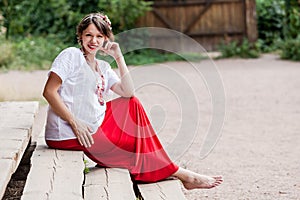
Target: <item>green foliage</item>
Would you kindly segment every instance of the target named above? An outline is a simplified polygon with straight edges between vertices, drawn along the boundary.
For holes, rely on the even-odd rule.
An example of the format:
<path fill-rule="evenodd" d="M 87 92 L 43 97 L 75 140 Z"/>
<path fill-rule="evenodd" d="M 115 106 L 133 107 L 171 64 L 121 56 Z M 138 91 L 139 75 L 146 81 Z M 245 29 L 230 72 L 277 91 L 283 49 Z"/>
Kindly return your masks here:
<path fill-rule="evenodd" d="M 0 8 L 6 23 L 2 24 L 7 28 L 7 38 L 10 37 L 14 38 L 30 36 L 46 36 L 50 34 L 54 35 L 58 38 L 65 42 L 74 42 L 76 37 L 75 36 L 75 29 L 76 25 L 82 16 L 80 13 L 75 10 L 72 10 L 70 5 L 67 0 L 51 0 L 47 1 L 33 0 L 24 0 L 20 1 L 14 0 L 3 0 L 4 6 Z"/>
<path fill-rule="evenodd" d="M 39 69 L 48 69 L 51 63 L 61 50 L 67 47 L 67 46 L 53 38 L 47 37 L 48 38 L 38 37 L 27 37 L 21 40 L 5 40 L 0 38 L 0 69 L 24 69 L 28 70 Z"/>
<path fill-rule="evenodd" d="M 138 17 L 142 15 L 145 11 L 150 9 L 151 2 L 147 2 L 140 0 L 81 0 L 77 1 L 59 0 L 39 1 L 41 0 L 2 0 L 0 3 L 0 13 L 2 13 L 4 20 L 0 25 L 6 27 L 7 31 L 6 36 L 16 38 L 16 37 L 37 36 L 47 36 L 49 35 L 54 36 L 64 42 L 64 43 L 73 44 L 77 42 L 75 34 L 77 24 L 83 16 L 91 12 L 103 12 L 108 15 L 112 22 L 115 33 L 129 29 L 134 27 L 134 24 Z"/>
<path fill-rule="evenodd" d="M 296 38 L 299 33 L 300 27 L 300 14 L 298 5 L 297 0 L 257 0 L 256 3 L 258 24 L 259 42 L 261 45 L 261 51 L 266 52 L 274 51 L 280 48 L 280 44 L 282 43 L 282 40 L 287 40 L 291 38 Z"/>
<path fill-rule="evenodd" d="M 240 42 L 234 41 L 228 43 L 222 42 L 219 46 L 218 48 L 222 55 L 221 57 L 224 58 L 234 57 L 249 58 L 258 58 L 260 54 L 260 44 L 258 43 L 251 43 L 246 39 L 244 39 L 241 44 Z"/>
<path fill-rule="evenodd" d="M 104 11 L 109 17 L 112 23 L 114 32 L 115 34 L 120 32 L 134 28 L 136 20 L 141 16 L 147 11 L 151 9 L 152 2 L 150 1 L 134 0 L 99 0 L 98 2 L 98 6 L 100 10 L 100 11 Z"/>
<path fill-rule="evenodd" d="M 85 166 L 84 170 L 84 174 L 86 174 L 90 172 L 90 170 L 87 166 L 88 162 L 88 160 L 84 160 L 84 164 Z"/>
<path fill-rule="evenodd" d="M 205 59 L 205 57 L 199 54 L 182 54 L 182 55 L 166 52 L 156 50 L 152 49 L 140 49 L 142 50 L 138 50 L 127 53 L 124 56 L 125 59 L 127 64 L 135 66 L 152 64 L 157 63 L 167 62 L 176 61 L 198 61 L 204 59 Z M 117 67 L 116 63 L 111 59 L 113 58 L 105 56 L 103 57 L 98 57 L 101 59 L 105 60 L 110 63 L 112 67 Z"/>
<path fill-rule="evenodd" d="M 54 58 L 64 47 L 77 45 L 76 32 L 76 27 L 82 17 L 91 12 L 103 12 L 108 15 L 112 22 L 114 34 L 134 27 L 136 19 L 151 8 L 151 1 L 135 0 L 79 0 L 75 1 L 61 0 L 51 0 L 47 1 L 33 0 L 2 0 L 0 3 L 0 31 L 3 26 L 6 30 L 5 34 L 7 42 L 1 42 L 1 47 L 0 67 L 7 67 L 15 69 L 44 69 L 49 67 Z"/>
<path fill-rule="evenodd" d="M 169 61 L 173 61 L 181 59 L 178 55 L 169 53 L 161 52 L 151 49 L 145 49 L 141 50 L 135 51 L 125 54 L 125 58 L 129 65 L 142 65 L 156 63 Z"/>
<path fill-rule="evenodd" d="M 281 57 L 285 59 L 299 60 L 299 43 L 300 17 L 299 6 L 296 0 L 257 0 L 256 3 L 257 9 L 258 29 L 259 37 L 258 41 L 253 44 L 251 44 L 245 39 L 240 43 L 236 41 L 229 43 L 221 43 L 218 49 L 222 52 L 222 57 L 234 57 L 251 58 L 255 58 L 259 56 L 260 52 L 271 52 L 277 51 L 281 52 Z"/>
<path fill-rule="evenodd" d="M 257 13 L 258 35 L 261 40 L 263 51 L 270 51 L 274 50 L 273 45 L 274 45 L 276 40 L 283 37 L 284 23 L 285 14 L 284 5 L 284 1 L 282 0 L 259 0 L 256 5 L 257 7 Z"/>
<path fill-rule="evenodd" d="M 53 59 L 57 56 L 60 51 L 66 47 L 63 43 L 55 41 L 55 40 L 49 37 L 48 38 L 38 37 L 27 37 L 23 39 L 14 43 L 16 58 L 17 56 L 16 62 L 13 64 L 16 66 L 22 66 L 23 68 L 30 69 L 32 68 L 47 69 L 49 68 L 49 63 L 53 61 Z"/>
<path fill-rule="evenodd" d="M 296 61 L 300 61 L 300 35 L 297 35 L 299 36 L 295 39 L 287 39 L 286 41 L 282 42 L 281 53 L 281 58 L 283 59 L 287 59 Z"/>
<path fill-rule="evenodd" d="M 286 39 L 291 38 L 296 38 L 300 33 L 299 34 L 300 28 L 300 13 L 299 8 L 298 6 L 294 6 L 289 8 L 288 8 L 287 12 L 286 21 L 286 26 L 284 34 Z"/>
<path fill-rule="evenodd" d="M 7 68 L 9 64 L 13 61 L 14 56 L 13 49 L 13 45 L 7 41 L 3 40 L 5 39 L 0 39 L 0 69 L 3 68 Z"/>

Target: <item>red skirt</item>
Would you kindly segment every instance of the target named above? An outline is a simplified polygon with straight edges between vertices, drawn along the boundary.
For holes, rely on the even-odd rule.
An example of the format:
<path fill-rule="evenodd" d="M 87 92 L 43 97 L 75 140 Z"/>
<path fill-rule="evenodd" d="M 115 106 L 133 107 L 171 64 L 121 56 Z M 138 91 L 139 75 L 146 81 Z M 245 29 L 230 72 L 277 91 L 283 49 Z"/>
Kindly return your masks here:
<path fill-rule="evenodd" d="M 136 97 L 130 98 L 118 98 L 108 102 L 104 120 L 102 124 L 93 136 L 94 140 L 94 144 L 90 148 L 86 148 L 80 145 L 77 139 L 64 140 L 60 141 L 53 141 L 47 140 L 47 145 L 52 148 L 67 150 L 78 150 L 82 151 L 91 159 L 99 165 L 106 167 L 111 167 L 124 168 L 128 169 L 133 179 L 137 181 L 148 182 L 154 182 L 165 179 L 170 176 L 178 170 L 178 166 L 173 163 L 163 148 L 153 128 L 150 123 L 145 111 L 142 105 Z"/>

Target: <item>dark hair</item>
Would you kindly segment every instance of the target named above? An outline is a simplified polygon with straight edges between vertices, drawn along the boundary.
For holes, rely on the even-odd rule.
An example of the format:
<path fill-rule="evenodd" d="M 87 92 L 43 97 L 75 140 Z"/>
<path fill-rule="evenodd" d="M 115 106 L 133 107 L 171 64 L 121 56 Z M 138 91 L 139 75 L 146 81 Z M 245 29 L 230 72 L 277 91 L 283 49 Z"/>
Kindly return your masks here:
<path fill-rule="evenodd" d="M 114 36 L 112 30 L 110 21 L 107 16 L 102 14 L 103 13 L 93 13 L 86 15 L 80 22 L 77 27 L 76 36 L 77 34 L 77 39 L 80 45 L 82 44 L 82 42 L 81 37 L 83 32 L 89 25 L 93 23 L 96 27 L 101 33 L 102 34 L 107 37 L 112 41 L 114 40 Z"/>

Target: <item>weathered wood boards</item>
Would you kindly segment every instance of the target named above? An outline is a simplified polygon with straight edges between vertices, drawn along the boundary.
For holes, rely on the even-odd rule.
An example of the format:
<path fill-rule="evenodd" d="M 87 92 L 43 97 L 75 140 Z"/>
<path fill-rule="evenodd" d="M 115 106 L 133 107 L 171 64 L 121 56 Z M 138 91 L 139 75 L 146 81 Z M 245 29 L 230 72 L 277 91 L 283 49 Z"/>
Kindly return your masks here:
<path fill-rule="evenodd" d="M 86 174 L 83 173 L 85 166 L 83 160 L 83 152 L 77 151 L 68 151 L 49 149 L 46 145 L 44 139 L 44 129 L 42 128 L 41 134 L 37 133 L 35 137 L 37 141 L 37 146 L 31 158 L 31 168 L 23 191 L 22 200 L 33 199 L 40 199 L 38 200 L 48 199 L 52 200 L 62 199 L 66 200 L 87 199 L 123 200 L 136 199 L 133 188 L 133 184 L 130 177 L 128 170 L 113 168 L 100 168 L 90 167 L 90 172 Z M 32 136 L 32 128 L 34 124 L 34 119 L 39 107 L 37 102 L 2 102 L 0 105 L 0 195 L 1 199 L 11 176 L 16 170 Z M 185 199 L 178 181 L 174 180 L 170 181 L 164 181 L 153 184 L 146 184 L 138 186 L 144 199 Z M 44 127 L 44 120 L 40 120 L 41 126 Z"/>
<path fill-rule="evenodd" d="M 12 175 L 16 170 L 30 140 L 32 128 L 34 121 L 34 117 L 38 110 L 38 102 L 1 102 L 0 105 L 0 168 L 1 166 L 0 175 L 0 198 L 2 198 L 4 194 L 7 185 Z"/>
<path fill-rule="evenodd" d="M 124 169 L 112 168 L 90 168 L 90 172 L 86 174 L 86 177 L 84 187 L 84 200 L 92 200 L 97 199 L 102 200 L 135 200 L 136 198 L 133 189 L 133 184 L 131 181 L 130 176 L 128 170 Z"/>
<path fill-rule="evenodd" d="M 149 184 L 139 184 L 138 187 L 144 199 L 145 200 L 186 200 L 186 199 L 181 189 L 180 182 L 179 180 L 166 180 L 160 182 Z"/>
<path fill-rule="evenodd" d="M 251 42 L 256 41 L 258 36 L 257 28 L 256 9 L 255 10 L 256 5 L 255 0 L 217 0 L 211 1 L 203 0 L 169 1 L 153 0 L 152 9 L 139 18 L 137 26 L 142 27 L 160 27 L 178 31 L 194 39 L 207 50 L 209 51 L 218 49 L 218 45 L 224 40 L 228 42 L 233 40 L 237 41 L 241 41 L 246 37 Z M 172 36 L 174 38 L 166 37 L 161 30 L 161 34 L 153 35 L 149 38 L 151 44 L 159 45 L 159 47 L 164 47 L 166 46 L 175 50 L 182 48 L 183 51 L 193 51 L 188 48 L 188 43 L 180 37 Z M 199 49 L 194 49 L 195 51 Z"/>
<path fill-rule="evenodd" d="M 87 158 L 84 159 L 89 161 L 88 162 L 87 166 L 90 170 L 90 172 L 86 174 L 84 188 L 84 199 L 87 200 L 99 199 L 100 200 L 128 200 L 132 199 L 136 200 L 133 188 L 133 184 L 131 180 L 129 172 L 125 169 L 111 168 L 96 168 L 93 162 Z M 138 184 L 138 188 L 144 200 L 161 200 L 159 199 L 168 200 L 186 200 L 181 188 L 180 181 L 178 180 L 167 180 L 156 183 L 150 184 Z"/>
<path fill-rule="evenodd" d="M 21 200 L 26 200 L 37 199 L 42 200 L 47 199 L 51 200 L 51 199 L 55 200 L 60 199 L 69 200 L 83 199 L 82 189 L 82 185 L 84 180 L 84 173 L 83 152 L 77 151 L 65 151 L 61 150 L 49 149 L 45 144 L 41 144 L 41 138 L 38 142 L 38 145 L 31 159 L 32 166 L 27 178 L 26 184 L 23 193 Z"/>

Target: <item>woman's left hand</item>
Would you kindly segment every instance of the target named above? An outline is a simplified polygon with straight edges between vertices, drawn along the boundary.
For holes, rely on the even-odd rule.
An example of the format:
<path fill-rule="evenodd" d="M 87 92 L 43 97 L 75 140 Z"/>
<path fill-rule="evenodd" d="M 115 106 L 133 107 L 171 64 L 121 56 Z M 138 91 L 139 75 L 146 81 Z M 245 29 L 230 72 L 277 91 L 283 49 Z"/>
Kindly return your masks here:
<path fill-rule="evenodd" d="M 102 48 L 101 46 L 100 50 L 116 59 L 120 57 L 122 57 L 122 53 L 118 43 L 116 42 L 112 42 L 108 40 L 105 40 L 103 43 Z"/>

